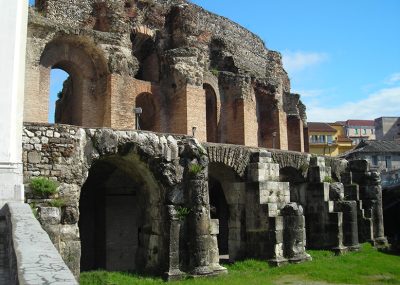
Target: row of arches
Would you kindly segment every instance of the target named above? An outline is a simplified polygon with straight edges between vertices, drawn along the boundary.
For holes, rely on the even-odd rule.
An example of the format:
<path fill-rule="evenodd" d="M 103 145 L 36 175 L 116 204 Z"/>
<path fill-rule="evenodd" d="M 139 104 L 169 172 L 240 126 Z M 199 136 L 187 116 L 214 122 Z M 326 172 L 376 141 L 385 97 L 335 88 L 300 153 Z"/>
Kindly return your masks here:
<path fill-rule="evenodd" d="M 114 91 L 122 87 L 114 88 L 109 65 L 103 52 L 94 43 L 82 37 L 76 36 L 66 36 L 60 37 L 47 44 L 42 53 L 39 66 L 39 74 L 35 75 L 33 70 L 29 76 L 36 80 L 35 76 L 39 77 L 38 86 L 31 87 L 27 85 L 26 107 L 24 117 L 24 121 L 58 123 L 92 127 L 114 126 L 111 117 L 111 113 L 118 113 L 119 121 L 125 120 L 130 122 L 117 127 L 134 126 L 133 108 L 142 108 L 142 113 L 139 118 L 139 125 L 142 130 L 155 131 L 183 132 L 167 128 L 166 126 L 175 124 L 168 121 L 169 115 L 175 110 L 162 110 L 162 108 L 174 109 L 162 95 L 162 91 L 158 85 L 159 78 L 153 74 L 159 73 L 159 63 L 153 46 L 150 53 L 141 52 L 142 48 L 155 43 L 148 43 L 150 39 L 138 32 L 133 42 L 137 42 L 135 54 L 140 60 L 139 69 L 136 75 L 141 81 L 131 81 L 125 86 L 134 86 L 130 89 L 121 89 L 121 92 L 138 92 L 138 94 L 116 94 L 117 97 L 125 97 L 129 99 L 117 99 L 113 103 L 110 92 L 112 86 Z M 247 144 L 243 133 L 245 128 L 250 130 L 257 137 L 248 145 L 273 148 L 278 146 L 273 142 L 280 122 L 275 113 L 275 104 L 273 96 L 255 93 L 255 103 L 249 115 L 243 106 L 246 102 L 235 102 L 231 104 L 231 94 L 220 94 L 218 82 L 215 77 L 211 83 L 207 82 L 203 84 L 205 112 L 205 134 L 203 139 L 209 142 L 224 143 Z M 191 113 L 198 110 L 190 109 L 186 119 L 189 123 Z M 151 83 L 149 88 L 142 88 L 143 82 Z M 234 138 L 240 137 L 243 142 Z M 158 86 L 154 89 L 152 83 Z M 178 106 L 179 110 L 185 106 Z M 126 82 L 121 81 L 121 85 Z"/>

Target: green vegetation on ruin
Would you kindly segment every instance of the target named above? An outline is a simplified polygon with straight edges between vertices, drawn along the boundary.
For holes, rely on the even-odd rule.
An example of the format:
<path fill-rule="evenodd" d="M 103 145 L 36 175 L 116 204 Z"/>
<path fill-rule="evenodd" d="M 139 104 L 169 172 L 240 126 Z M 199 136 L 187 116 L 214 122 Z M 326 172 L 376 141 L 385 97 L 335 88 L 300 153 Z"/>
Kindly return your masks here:
<path fill-rule="evenodd" d="M 58 189 L 58 183 L 54 181 L 44 177 L 35 177 L 37 178 L 32 178 L 30 182 L 30 187 L 32 190 L 33 194 L 37 197 L 47 198 L 52 195 L 56 194 L 58 192 L 57 187 Z"/>
<path fill-rule="evenodd" d="M 339 256 L 335 256 L 331 251 L 308 251 L 313 258 L 313 261 L 300 264 L 286 266 L 277 268 L 269 267 L 266 262 L 253 260 L 249 260 L 228 265 L 229 274 L 220 277 L 189 279 L 172 283 L 173 284 L 195 284 L 200 285 L 204 284 L 255 285 L 261 284 L 265 285 L 274 284 L 311 284 L 315 285 L 340 284 L 400 284 L 400 256 L 392 255 L 378 251 L 369 244 L 363 244 L 361 252 L 354 252 Z M 146 284 L 166 284 L 159 278 L 150 278 L 128 273 L 122 273 L 98 271 L 94 272 L 85 272 L 81 274 L 80 285 L 109 285 L 113 284 L 117 285 Z"/>

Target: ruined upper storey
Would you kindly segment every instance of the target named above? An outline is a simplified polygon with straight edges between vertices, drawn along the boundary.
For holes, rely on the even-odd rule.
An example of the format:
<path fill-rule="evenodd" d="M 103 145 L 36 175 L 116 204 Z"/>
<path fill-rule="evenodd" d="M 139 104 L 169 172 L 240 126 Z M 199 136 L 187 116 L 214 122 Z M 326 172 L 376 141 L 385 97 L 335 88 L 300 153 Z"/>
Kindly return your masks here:
<path fill-rule="evenodd" d="M 205 141 L 239 144 L 304 151 L 304 133 L 306 125 L 305 108 L 297 95 L 291 94 L 289 77 L 283 68 L 281 55 L 277 52 L 268 50 L 261 39 L 236 23 L 182 0 L 116 0 L 112 1 L 96 0 L 37 0 L 29 15 L 25 109 L 24 120 L 31 122 L 47 122 L 50 69 L 61 68 L 70 75 L 56 104 L 56 122 L 91 127 L 134 128 L 136 118 L 132 111 L 133 107 L 142 107 L 143 113 L 139 119 L 141 128 L 146 130 L 190 134 L 196 129 L 196 137 Z"/>
<path fill-rule="evenodd" d="M 145 33 L 144 27 L 148 28 L 148 35 L 154 38 L 158 43 L 159 48 L 166 50 L 187 46 L 193 46 L 203 49 L 208 49 L 210 69 L 248 74 L 262 78 L 273 76 L 288 77 L 282 67 L 280 54 L 266 48 L 264 43 L 259 37 L 237 24 L 225 18 L 209 12 L 196 5 L 180 0 L 171 1 L 165 0 L 113 0 L 109 1 L 95 0 L 36 0 L 36 10 L 49 21 L 61 28 L 70 29 L 84 29 L 121 34 L 139 33 Z M 34 21 L 34 15 L 31 13 L 31 21 Z M 283 78 L 285 83 L 289 84 L 287 78 Z"/>

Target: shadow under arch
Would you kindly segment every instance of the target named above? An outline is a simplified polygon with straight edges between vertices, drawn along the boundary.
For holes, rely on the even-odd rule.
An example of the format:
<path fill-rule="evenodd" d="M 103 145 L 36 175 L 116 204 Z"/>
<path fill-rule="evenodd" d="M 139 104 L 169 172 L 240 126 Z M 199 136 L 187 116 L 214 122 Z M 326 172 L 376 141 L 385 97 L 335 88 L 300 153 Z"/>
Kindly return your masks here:
<path fill-rule="evenodd" d="M 245 186 L 242 179 L 237 175 L 234 169 L 222 163 L 214 162 L 210 162 L 208 167 L 209 175 L 209 192 L 211 212 L 211 218 L 215 219 L 219 219 L 219 224 L 218 247 L 221 261 L 228 261 L 232 262 L 242 257 L 244 249 L 243 242 L 245 234 L 245 210 L 244 208 Z"/>
<path fill-rule="evenodd" d="M 62 123 L 90 127 L 95 127 L 104 126 L 106 119 L 107 88 L 108 82 L 107 77 L 109 73 L 108 65 L 105 55 L 96 45 L 92 40 L 82 36 L 67 36 L 63 35 L 54 39 L 46 45 L 41 55 L 39 68 L 40 70 L 40 86 L 41 96 L 46 93 L 49 97 L 50 70 L 54 68 L 62 69 L 70 75 L 68 86 L 64 86 L 65 91 L 62 99 L 57 102 L 58 114 L 56 123 Z M 45 108 L 47 116 L 48 110 L 46 106 L 41 107 L 40 112 Z"/>
<path fill-rule="evenodd" d="M 163 194 L 162 189 L 145 162 L 140 160 L 139 155 L 132 153 L 124 156 L 118 155 L 105 156 L 94 162 L 90 168 L 88 177 L 82 188 L 79 204 L 80 216 L 79 225 L 81 240 L 81 271 L 103 269 L 113 271 L 132 271 L 152 273 L 161 275 L 165 270 L 161 264 L 165 264 L 167 249 L 163 236 L 165 230 L 162 222 L 164 215 L 161 205 Z"/>

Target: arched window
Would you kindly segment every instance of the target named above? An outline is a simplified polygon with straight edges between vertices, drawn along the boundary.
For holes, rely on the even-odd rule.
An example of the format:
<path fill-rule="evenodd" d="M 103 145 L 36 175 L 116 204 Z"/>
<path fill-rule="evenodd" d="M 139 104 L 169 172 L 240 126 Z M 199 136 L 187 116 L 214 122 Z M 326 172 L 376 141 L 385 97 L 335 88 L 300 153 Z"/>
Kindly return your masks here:
<path fill-rule="evenodd" d="M 106 93 L 108 92 L 106 76 L 109 74 L 108 65 L 102 52 L 87 38 L 76 36 L 63 36 L 53 40 L 47 44 L 42 53 L 39 63 L 39 68 L 31 71 L 28 75 L 28 82 L 32 85 L 27 85 L 24 107 L 24 121 L 33 122 L 52 122 L 82 126 L 89 127 L 100 127 L 104 125 L 106 113 Z"/>

